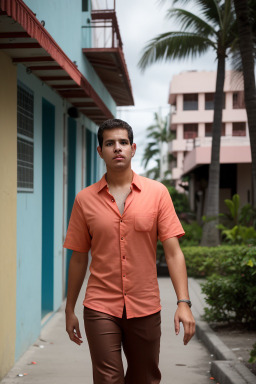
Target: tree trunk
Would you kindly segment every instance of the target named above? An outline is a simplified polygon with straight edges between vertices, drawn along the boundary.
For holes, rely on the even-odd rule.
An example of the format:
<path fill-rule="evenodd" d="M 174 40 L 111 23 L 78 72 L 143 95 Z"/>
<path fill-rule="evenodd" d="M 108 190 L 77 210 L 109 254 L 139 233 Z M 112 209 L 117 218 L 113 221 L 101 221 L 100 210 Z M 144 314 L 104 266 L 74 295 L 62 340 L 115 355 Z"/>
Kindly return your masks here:
<path fill-rule="evenodd" d="M 220 143 L 221 139 L 222 117 L 223 100 L 224 92 L 223 94 L 225 75 L 225 52 L 223 52 L 218 54 L 218 60 L 216 84 L 216 88 L 214 100 L 214 117 L 212 135 L 212 140 L 211 163 L 209 169 L 209 174 L 208 187 L 206 199 L 206 207 L 205 209 L 206 221 L 203 226 L 203 230 L 201 244 L 203 246 L 215 246 L 219 245 L 219 230 L 215 227 L 218 223 L 219 205 L 219 195 L 220 173 Z"/>
<path fill-rule="evenodd" d="M 245 101 L 249 130 L 251 150 L 252 160 L 252 186 L 253 190 L 252 197 L 252 203 L 255 208 L 256 206 L 256 91 L 255 82 L 254 63 L 252 30 L 249 19 L 249 9 L 248 0 L 234 0 L 235 9 L 237 17 L 240 47 L 242 62 L 244 81 L 244 85 Z"/>

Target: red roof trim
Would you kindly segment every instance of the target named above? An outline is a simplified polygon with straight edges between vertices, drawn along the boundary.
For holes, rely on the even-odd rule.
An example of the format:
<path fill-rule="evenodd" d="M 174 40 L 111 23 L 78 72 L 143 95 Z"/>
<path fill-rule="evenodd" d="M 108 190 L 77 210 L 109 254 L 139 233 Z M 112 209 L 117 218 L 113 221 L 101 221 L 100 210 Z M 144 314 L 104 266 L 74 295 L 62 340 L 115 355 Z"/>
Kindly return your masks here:
<path fill-rule="evenodd" d="M 6 13 L 10 17 L 20 24 L 23 28 L 32 38 L 37 40 L 40 45 L 69 75 L 84 91 L 89 97 L 93 99 L 95 103 L 101 110 L 107 118 L 112 118 L 113 115 L 86 79 L 77 68 L 73 62 L 66 55 L 50 35 L 36 18 L 34 14 L 26 4 L 21 0 L 0 0 L 0 10 Z"/>

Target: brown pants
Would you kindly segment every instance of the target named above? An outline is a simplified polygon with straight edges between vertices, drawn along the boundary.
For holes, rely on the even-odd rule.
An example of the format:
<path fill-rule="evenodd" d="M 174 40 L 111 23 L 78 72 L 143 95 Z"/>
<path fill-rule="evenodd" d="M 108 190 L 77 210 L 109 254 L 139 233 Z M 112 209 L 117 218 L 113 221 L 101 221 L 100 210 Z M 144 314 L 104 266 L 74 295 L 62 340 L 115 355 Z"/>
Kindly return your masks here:
<path fill-rule="evenodd" d="M 125 306 L 124 309 L 123 317 L 119 318 L 97 311 L 84 307 L 84 317 L 85 329 L 92 359 L 94 384 L 159 384 L 161 379 L 161 374 L 158 367 L 160 347 L 161 325 L 161 316 L 160 312 L 145 317 L 128 319 L 126 317 Z M 127 370 L 125 376 L 121 355 L 121 343 L 123 348 L 127 361 Z"/>

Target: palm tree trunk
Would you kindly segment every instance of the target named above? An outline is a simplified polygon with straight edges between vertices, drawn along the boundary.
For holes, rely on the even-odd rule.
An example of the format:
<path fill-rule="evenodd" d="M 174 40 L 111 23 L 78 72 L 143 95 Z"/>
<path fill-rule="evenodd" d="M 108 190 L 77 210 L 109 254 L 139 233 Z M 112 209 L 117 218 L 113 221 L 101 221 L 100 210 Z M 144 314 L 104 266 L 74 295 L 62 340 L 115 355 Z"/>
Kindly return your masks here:
<path fill-rule="evenodd" d="M 220 52 L 218 55 L 218 60 L 216 84 L 216 88 L 214 100 L 214 117 L 212 135 L 212 140 L 211 163 L 209 169 L 209 177 L 206 201 L 205 216 L 206 214 L 206 222 L 204 223 L 201 244 L 203 246 L 215 246 L 219 245 L 219 230 L 215 227 L 218 223 L 219 205 L 219 195 L 220 173 L 220 142 L 221 138 L 222 116 L 223 100 L 224 92 L 223 94 L 225 75 L 225 52 Z"/>
<path fill-rule="evenodd" d="M 248 0 L 234 0 L 235 10 L 237 15 L 240 47 L 242 62 L 244 81 L 245 102 L 247 114 L 251 147 L 252 163 L 252 178 L 253 190 L 252 203 L 255 208 L 256 206 L 256 96 L 255 77 L 254 68 L 253 45 L 253 41 L 252 30 L 249 19 L 249 11 Z"/>

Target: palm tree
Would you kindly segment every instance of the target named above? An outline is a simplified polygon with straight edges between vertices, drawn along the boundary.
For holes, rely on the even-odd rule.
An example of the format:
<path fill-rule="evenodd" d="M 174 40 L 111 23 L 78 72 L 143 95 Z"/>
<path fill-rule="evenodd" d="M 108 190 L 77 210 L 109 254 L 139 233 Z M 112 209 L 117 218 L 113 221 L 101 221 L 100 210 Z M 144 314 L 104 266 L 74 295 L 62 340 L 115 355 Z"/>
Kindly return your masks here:
<path fill-rule="evenodd" d="M 256 19 L 255 14 L 250 18 L 253 4 L 255 13 L 255 1 L 252 5 L 246 0 L 234 0 L 235 10 L 237 17 L 240 48 L 242 63 L 244 82 L 245 103 L 246 107 L 250 137 L 252 160 L 253 197 L 252 201 L 255 208 L 256 206 L 256 89 L 255 84 L 254 61 L 254 47 L 255 41 L 253 41 L 253 28 L 255 33 L 256 24 L 255 21 Z"/>
<path fill-rule="evenodd" d="M 139 62 L 139 66 L 143 70 L 149 65 L 160 60 L 192 58 L 203 55 L 210 49 L 216 51 L 217 67 L 216 90 L 214 100 L 214 112 L 212 142 L 211 162 L 209 170 L 208 192 L 206 199 L 206 206 L 205 213 L 208 218 L 213 218 L 204 224 L 201 245 L 215 246 L 219 244 L 219 233 L 216 227 L 219 210 L 219 194 L 220 164 L 219 160 L 220 154 L 220 145 L 222 118 L 223 92 L 225 74 L 225 63 L 227 55 L 238 45 L 236 34 L 236 22 L 231 0 L 194 0 L 194 4 L 200 11 L 202 17 L 182 8 L 173 8 L 168 10 L 167 16 L 171 19 L 175 18 L 181 24 L 181 30 L 168 32 L 159 35 L 150 41 L 145 48 L 142 56 Z M 183 5 L 190 3 L 191 7 L 191 0 L 174 0 L 173 4 L 179 3 Z"/>
<path fill-rule="evenodd" d="M 172 135 L 168 128 L 168 121 L 167 117 L 162 118 L 160 112 L 154 114 L 154 124 L 153 124 L 147 128 L 147 138 L 150 139 L 144 151 L 142 160 L 142 164 L 146 169 L 150 160 L 155 160 L 157 164 L 154 168 L 151 169 L 146 172 L 147 176 L 149 176 L 155 179 L 163 178 L 162 169 L 163 147 L 163 143 L 168 143 L 172 139 Z"/>

